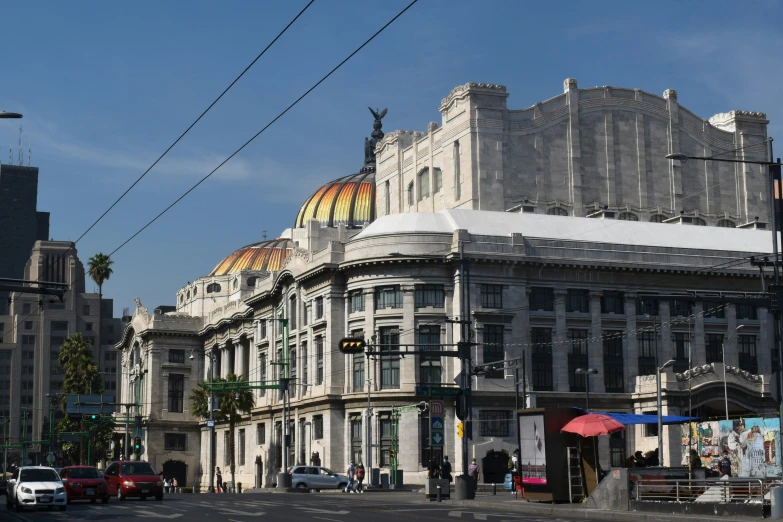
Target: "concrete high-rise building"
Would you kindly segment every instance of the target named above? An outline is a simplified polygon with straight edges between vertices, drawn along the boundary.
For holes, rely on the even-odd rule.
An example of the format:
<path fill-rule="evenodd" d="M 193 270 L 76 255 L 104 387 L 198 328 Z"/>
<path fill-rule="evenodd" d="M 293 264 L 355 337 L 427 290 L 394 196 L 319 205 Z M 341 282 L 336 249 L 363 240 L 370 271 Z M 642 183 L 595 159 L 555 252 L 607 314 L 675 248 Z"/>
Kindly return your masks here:
<path fill-rule="evenodd" d="M 12 165 L 0 165 L 0 277 L 21 278 L 35 240 L 48 240 L 49 228 L 49 212 L 37 212 L 38 168 Z M 0 315 L 7 312 L 7 292 L 0 292 Z"/>

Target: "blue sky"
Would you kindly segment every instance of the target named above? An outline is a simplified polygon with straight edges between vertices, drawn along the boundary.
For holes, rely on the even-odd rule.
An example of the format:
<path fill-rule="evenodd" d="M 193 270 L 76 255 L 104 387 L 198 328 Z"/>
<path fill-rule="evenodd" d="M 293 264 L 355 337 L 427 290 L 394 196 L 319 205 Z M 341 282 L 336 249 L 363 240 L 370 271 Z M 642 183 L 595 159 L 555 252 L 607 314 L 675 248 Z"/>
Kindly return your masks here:
<path fill-rule="evenodd" d="M 680 103 L 702 117 L 737 109 L 767 112 L 771 136 L 783 136 L 783 31 L 783 4 L 775 1 L 733 2 L 535 2 L 507 0 L 423 0 L 241 154 L 154 225 L 114 255 L 115 273 L 103 290 L 115 300 L 115 314 L 139 296 L 147 308 L 174 303 L 175 290 L 207 273 L 220 259 L 238 247 L 260 240 L 265 229 L 271 238 L 290 227 L 303 201 L 322 183 L 357 170 L 363 161 L 363 139 L 373 128 L 366 106 L 389 107 L 383 130 L 424 130 L 429 121 L 440 121 L 439 102 L 454 86 L 472 81 L 506 84 L 511 108 L 523 108 L 561 93 L 564 78 L 574 77 L 581 87 L 604 85 L 638 88 L 661 95 L 666 88 L 677 89 Z M 40 167 L 39 210 L 51 211 L 51 236 L 73 241 L 188 125 L 304 5 L 304 0 L 217 2 L 19 2 L 3 5 L 1 109 L 24 113 L 24 150 L 32 148 L 32 164 Z M 110 252 L 216 165 L 406 5 L 403 1 L 317 0 L 309 10 L 204 119 L 77 247 L 83 262 L 97 251 Z M 0 120 L 0 158 L 7 163 L 9 147 L 18 143 L 18 124 Z M 776 147 L 783 156 L 783 140 Z"/>

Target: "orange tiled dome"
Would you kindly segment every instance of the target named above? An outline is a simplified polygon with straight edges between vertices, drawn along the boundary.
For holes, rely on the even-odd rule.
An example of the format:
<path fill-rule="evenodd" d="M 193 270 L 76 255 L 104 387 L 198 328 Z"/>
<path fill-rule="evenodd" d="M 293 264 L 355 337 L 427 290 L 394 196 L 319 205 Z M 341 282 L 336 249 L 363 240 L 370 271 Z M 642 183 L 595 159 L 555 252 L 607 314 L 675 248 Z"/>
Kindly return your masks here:
<path fill-rule="evenodd" d="M 364 169 L 360 173 L 347 176 L 325 184 L 306 201 L 299 212 L 295 222 L 295 228 L 303 227 L 311 219 L 317 219 L 322 226 L 335 227 L 341 224 L 354 228 L 366 226 L 375 219 L 375 174 L 374 169 Z"/>
<path fill-rule="evenodd" d="M 296 246 L 291 240 L 278 238 L 249 245 L 235 251 L 220 262 L 208 276 L 214 276 L 238 273 L 244 270 L 265 271 L 278 271 L 284 262 Z"/>

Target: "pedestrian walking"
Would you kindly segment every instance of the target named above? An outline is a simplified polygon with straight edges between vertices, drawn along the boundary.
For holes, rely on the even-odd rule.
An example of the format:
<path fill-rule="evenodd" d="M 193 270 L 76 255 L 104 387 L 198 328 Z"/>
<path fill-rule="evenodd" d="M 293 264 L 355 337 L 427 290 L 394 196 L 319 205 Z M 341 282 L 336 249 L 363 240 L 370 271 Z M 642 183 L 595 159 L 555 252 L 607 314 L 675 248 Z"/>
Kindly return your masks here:
<path fill-rule="evenodd" d="M 219 467 L 216 467 L 215 475 L 216 477 L 216 489 L 218 493 L 221 493 L 223 487 L 222 474 Z"/>
<path fill-rule="evenodd" d="M 168 478 L 164 478 L 163 482 L 164 490 L 165 493 L 169 493 L 170 489 L 170 481 Z"/>
<path fill-rule="evenodd" d="M 442 462 L 441 467 L 441 478 L 448 480 L 450 483 L 452 480 L 452 467 L 448 459 L 448 456 L 444 456 L 443 464 Z"/>
<path fill-rule="evenodd" d="M 364 493 L 363 486 L 363 481 L 365 477 L 365 469 L 361 460 L 356 468 L 356 472 L 357 488 L 358 493 Z"/>
<path fill-rule="evenodd" d="M 471 477 L 473 484 L 474 491 L 478 490 L 477 489 L 478 483 L 480 476 L 480 469 L 477 463 L 475 458 L 472 458 L 471 463 L 468 469 L 468 473 L 469 477 Z"/>
<path fill-rule="evenodd" d="M 172 494 L 177 492 L 178 482 L 176 478 L 177 477 L 174 477 L 171 482 L 172 489 L 171 487 Z"/>
<path fill-rule="evenodd" d="M 345 488 L 344 492 L 349 493 L 354 493 L 354 483 L 356 468 L 353 461 L 351 461 L 346 471 L 346 475 L 348 479 L 348 483 Z"/>
<path fill-rule="evenodd" d="M 718 463 L 718 469 L 721 476 L 722 477 L 732 478 L 731 466 L 731 463 L 728 451 L 724 450 L 721 458 Z"/>
<path fill-rule="evenodd" d="M 440 466 L 436 458 L 432 458 L 432 459 L 428 468 L 428 479 L 436 479 L 440 478 Z"/>

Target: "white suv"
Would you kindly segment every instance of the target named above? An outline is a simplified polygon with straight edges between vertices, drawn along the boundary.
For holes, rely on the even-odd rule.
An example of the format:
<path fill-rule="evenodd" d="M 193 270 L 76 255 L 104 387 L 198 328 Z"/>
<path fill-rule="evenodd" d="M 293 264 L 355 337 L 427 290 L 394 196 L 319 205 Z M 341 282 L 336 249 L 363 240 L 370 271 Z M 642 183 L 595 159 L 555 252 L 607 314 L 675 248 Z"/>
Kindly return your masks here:
<path fill-rule="evenodd" d="M 30 466 L 17 469 L 8 481 L 6 497 L 8 511 L 13 505 L 19 512 L 25 507 L 39 508 L 46 507 L 50 510 L 57 506 L 60 511 L 66 511 L 67 498 L 63 484 L 59 476 L 53 468 L 40 466 Z"/>
<path fill-rule="evenodd" d="M 293 487 L 305 489 L 313 489 L 317 491 L 321 489 L 344 489 L 348 484 L 349 480 L 346 476 L 337 474 L 326 468 L 318 466 L 292 466 L 289 470 L 292 479 L 291 483 Z"/>

